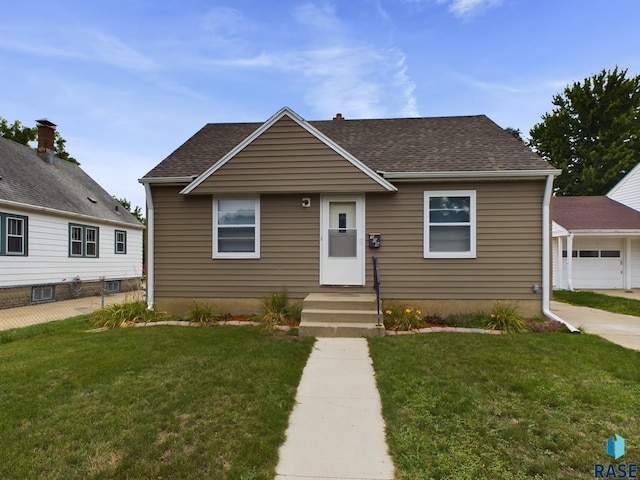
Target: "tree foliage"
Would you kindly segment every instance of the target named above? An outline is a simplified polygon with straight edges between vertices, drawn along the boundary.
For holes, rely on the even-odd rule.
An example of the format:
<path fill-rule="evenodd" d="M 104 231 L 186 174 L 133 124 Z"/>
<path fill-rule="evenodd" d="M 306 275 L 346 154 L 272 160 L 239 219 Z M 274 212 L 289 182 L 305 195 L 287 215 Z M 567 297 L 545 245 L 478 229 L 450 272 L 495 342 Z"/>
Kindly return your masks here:
<path fill-rule="evenodd" d="M 30 142 L 34 142 L 37 140 L 38 132 L 38 127 L 27 127 L 22 125 L 21 122 L 17 120 L 10 124 L 7 120 L 0 116 L 0 136 L 24 145 L 29 145 Z M 60 133 L 56 131 L 55 134 L 55 145 L 56 149 L 55 153 L 58 158 L 80 165 L 79 162 L 68 153 L 65 148 L 66 140 L 61 137 Z"/>
<path fill-rule="evenodd" d="M 624 177 L 640 160 L 640 76 L 627 78 L 627 70 L 619 70 L 617 66 L 613 71 L 603 71 L 565 88 L 562 93 L 554 95 L 552 103 L 556 108 L 542 116 L 542 122 L 535 125 L 530 132 L 530 146 L 552 165 L 563 171 L 556 181 L 556 194 L 565 196 L 580 195 L 604 195 Z"/>
<path fill-rule="evenodd" d="M 112 197 L 131 213 L 142 223 L 145 224 L 145 219 L 143 215 L 141 207 L 137 206 L 134 208 L 132 208 L 132 203 L 125 198 L 118 198 L 115 196 Z"/>
<path fill-rule="evenodd" d="M 503 129 L 512 135 L 517 139 L 524 143 L 526 143 L 522 136 L 522 134 L 521 130 L 513 127 L 505 127 L 507 128 Z"/>

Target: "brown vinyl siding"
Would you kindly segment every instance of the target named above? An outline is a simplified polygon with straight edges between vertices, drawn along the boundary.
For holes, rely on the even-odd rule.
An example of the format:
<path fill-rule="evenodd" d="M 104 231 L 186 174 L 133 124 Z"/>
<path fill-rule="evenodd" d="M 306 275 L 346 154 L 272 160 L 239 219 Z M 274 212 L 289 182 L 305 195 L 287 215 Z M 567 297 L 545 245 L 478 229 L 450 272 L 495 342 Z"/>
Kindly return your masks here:
<path fill-rule="evenodd" d="M 212 195 L 179 195 L 180 187 L 152 187 L 155 215 L 155 298 L 259 298 L 273 291 L 286 288 L 291 298 L 302 298 L 312 292 L 372 291 L 371 255 L 379 256 L 383 298 L 497 300 L 540 300 L 540 294 L 533 293 L 533 284 L 541 284 L 541 252 L 542 244 L 541 215 L 544 181 L 523 181 L 398 184 L 398 193 L 367 193 L 366 198 L 366 232 L 382 233 L 381 249 L 365 249 L 367 275 L 364 289 L 319 286 L 319 232 L 320 194 L 261 194 L 260 199 L 261 259 L 212 259 Z M 477 259 L 423 259 L 424 194 L 425 190 L 476 190 Z M 301 208 L 301 196 L 311 197 L 311 208 Z"/>
<path fill-rule="evenodd" d="M 277 122 L 192 191 L 193 194 L 208 194 L 272 192 L 276 193 L 299 192 L 297 193 L 386 191 L 382 186 L 289 118 L 285 117 Z"/>
<path fill-rule="evenodd" d="M 541 284 L 542 265 L 541 252 L 542 245 L 541 214 L 544 181 L 510 182 L 447 183 L 445 184 L 399 184 L 399 194 L 388 196 L 372 194 L 367 195 L 367 231 L 382 233 L 382 246 L 377 252 L 369 251 L 380 259 L 380 269 L 385 297 L 424 299 L 535 299 L 537 294 L 532 291 L 533 284 Z M 423 258 L 424 193 L 428 190 L 476 190 L 477 248 L 476 259 L 459 259 Z M 371 278 L 371 269 L 368 263 L 367 279 Z"/>

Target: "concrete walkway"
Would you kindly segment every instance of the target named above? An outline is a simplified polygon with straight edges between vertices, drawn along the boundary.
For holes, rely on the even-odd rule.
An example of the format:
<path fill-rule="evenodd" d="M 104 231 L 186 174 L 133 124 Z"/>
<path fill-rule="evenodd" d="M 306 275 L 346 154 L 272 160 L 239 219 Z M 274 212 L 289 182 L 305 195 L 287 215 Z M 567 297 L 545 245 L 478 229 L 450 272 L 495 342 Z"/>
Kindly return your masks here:
<path fill-rule="evenodd" d="M 553 301 L 549 303 L 551 311 L 577 328 L 583 328 L 586 333 L 598 335 L 612 342 L 629 349 L 640 350 L 640 317 L 613 313 L 588 307 L 576 306 L 559 302 Z"/>
<path fill-rule="evenodd" d="M 296 404 L 290 418 L 286 441 L 281 448 L 276 480 L 324 480 L 328 479 L 393 480 L 395 470 L 386 445 L 384 424 L 381 413 L 381 404 L 366 340 L 362 338 L 318 338 L 306 365 L 297 391 Z"/>

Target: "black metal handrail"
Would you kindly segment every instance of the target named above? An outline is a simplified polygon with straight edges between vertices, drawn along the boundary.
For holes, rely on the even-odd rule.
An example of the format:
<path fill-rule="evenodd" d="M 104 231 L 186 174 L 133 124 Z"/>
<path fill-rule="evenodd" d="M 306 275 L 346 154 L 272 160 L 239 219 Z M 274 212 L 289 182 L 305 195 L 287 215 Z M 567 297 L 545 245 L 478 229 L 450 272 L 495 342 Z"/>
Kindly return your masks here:
<path fill-rule="evenodd" d="M 382 326 L 381 319 L 380 291 L 380 280 L 379 265 L 378 258 L 372 255 L 373 267 L 373 287 L 376 292 L 377 316 L 377 326 Z"/>

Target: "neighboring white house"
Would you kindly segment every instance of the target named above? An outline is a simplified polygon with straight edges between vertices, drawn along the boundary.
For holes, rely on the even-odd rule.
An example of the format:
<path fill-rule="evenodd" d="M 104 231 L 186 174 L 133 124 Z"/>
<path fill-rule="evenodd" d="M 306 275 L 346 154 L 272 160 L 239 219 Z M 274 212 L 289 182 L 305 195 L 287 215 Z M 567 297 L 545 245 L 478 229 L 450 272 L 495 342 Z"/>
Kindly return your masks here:
<path fill-rule="evenodd" d="M 37 150 L 0 137 L 0 309 L 40 302 L 61 300 L 98 294 L 104 289 L 111 292 L 137 289 L 142 275 L 142 237 L 143 225 L 77 165 L 57 158 L 54 153 L 55 125 L 44 120 L 38 122 L 39 142 Z"/>
<path fill-rule="evenodd" d="M 584 197 L 554 197 L 552 201 L 553 222 L 552 233 L 555 240 L 553 251 L 553 288 L 558 289 L 621 289 L 640 288 L 640 212 L 607 196 L 586 196 Z"/>
<path fill-rule="evenodd" d="M 606 196 L 612 199 L 636 210 L 640 211 L 640 162 L 615 186 L 608 192 Z"/>

